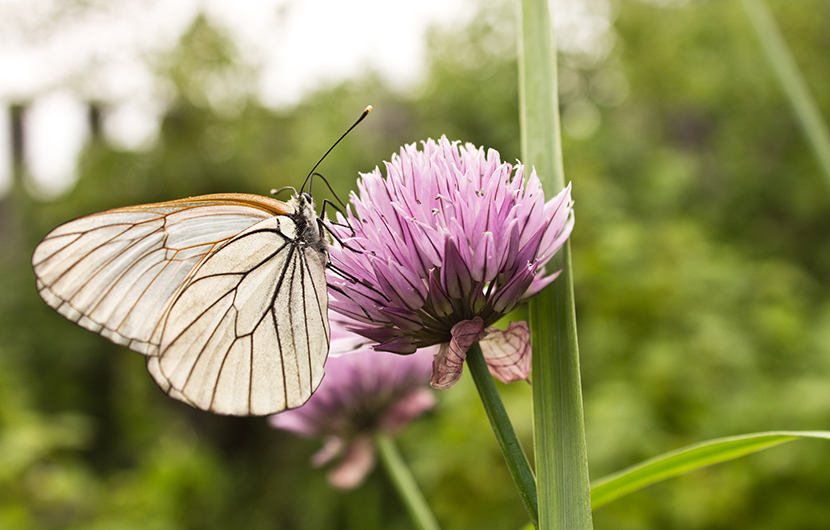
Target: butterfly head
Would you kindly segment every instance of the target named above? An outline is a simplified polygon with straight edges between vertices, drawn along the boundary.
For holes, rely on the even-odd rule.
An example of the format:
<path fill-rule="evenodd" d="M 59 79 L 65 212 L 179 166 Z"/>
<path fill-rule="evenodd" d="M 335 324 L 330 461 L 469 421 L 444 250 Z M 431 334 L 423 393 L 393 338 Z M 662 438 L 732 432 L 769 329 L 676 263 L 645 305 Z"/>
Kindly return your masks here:
<path fill-rule="evenodd" d="M 306 192 L 299 192 L 288 202 L 293 206 L 295 214 L 305 218 L 309 221 L 316 219 L 315 204 L 312 196 Z"/>

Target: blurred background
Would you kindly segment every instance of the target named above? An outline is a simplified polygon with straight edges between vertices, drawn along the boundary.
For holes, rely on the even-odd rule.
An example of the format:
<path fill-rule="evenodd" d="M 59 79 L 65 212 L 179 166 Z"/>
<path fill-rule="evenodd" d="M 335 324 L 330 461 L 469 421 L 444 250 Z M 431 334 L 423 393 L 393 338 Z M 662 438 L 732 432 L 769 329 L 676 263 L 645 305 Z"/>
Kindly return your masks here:
<path fill-rule="evenodd" d="M 380 1 L 322 1 L 1 0 L 0 10 L 0 527 L 27 529 L 411 529 L 386 476 L 377 469 L 362 488 L 342 495 L 307 461 L 321 444 L 271 429 L 263 419 L 229 419 L 196 411 L 161 394 L 145 371 L 143 358 L 67 322 L 38 299 L 29 262 L 34 245 L 54 226 L 77 216 L 112 207 L 216 192 L 264 193 L 285 185 L 298 186 L 313 164 L 368 103 L 376 109 L 327 159 L 320 169 L 341 197 L 354 187 L 358 173 L 372 170 L 405 143 L 443 135 L 498 149 L 505 161 L 520 157 L 513 4 L 499 0 L 424 1 L 408 7 Z M 830 429 L 830 188 L 801 133 L 738 0 L 555 0 L 566 179 L 573 181 L 578 223 L 572 237 L 590 470 L 594 479 L 656 454 L 709 438 L 772 429 Z M 830 529 L 830 448 L 821 441 L 803 441 L 659 484 L 595 511 L 597 529 Z M 444 529 L 518 528 L 527 522 L 471 382 L 466 376 L 456 388 L 438 393 L 438 409 L 402 433 L 399 443 Z M 825 0 L 767 0 L 825 116 L 830 116 L 830 4 Z M 500 389 L 528 451 L 532 444 L 530 388 L 519 383 Z"/>

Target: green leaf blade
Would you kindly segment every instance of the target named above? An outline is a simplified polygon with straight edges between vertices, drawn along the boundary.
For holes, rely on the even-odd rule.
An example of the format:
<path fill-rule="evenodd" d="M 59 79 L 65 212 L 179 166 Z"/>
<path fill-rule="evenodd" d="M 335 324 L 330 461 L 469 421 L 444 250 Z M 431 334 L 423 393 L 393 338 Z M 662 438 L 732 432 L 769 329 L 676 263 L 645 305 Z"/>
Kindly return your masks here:
<path fill-rule="evenodd" d="M 817 438 L 830 440 L 830 432 L 816 431 L 772 431 L 717 439 L 696 444 L 658 456 L 598 480 L 591 487 L 592 508 L 596 509 L 626 495 L 655 483 L 715 464 L 725 462 L 797 439 L 806 438 Z"/>
<path fill-rule="evenodd" d="M 529 306 L 532 348 L 534 442 L 540 529 L 587 530 L 593 529 L 584 425 L 570 246 L 568 242 L 554 257 L 548 265 L 548 272 L 562 270 L 561 275 L 554 283 L 531 300 Z M 562 156 L 557 82 L 556 49 L 549 0 L 522 0 L 517 6 L 518 31 L 520 116 L 523 161 L 529 167 L 535 168 L 548 198 L 564 189 L 565 183 Z"/>
<path fill-rule="evenodd" d="M 795 59 L 771 12 L 763 0 L 742 0 L 742 4 L 758 37 L 758 38 L 798 122 L 801 127 L 817 161 L 821 167 L 830 185 L 830 131 L 817 102 L 797 64 Z"/>

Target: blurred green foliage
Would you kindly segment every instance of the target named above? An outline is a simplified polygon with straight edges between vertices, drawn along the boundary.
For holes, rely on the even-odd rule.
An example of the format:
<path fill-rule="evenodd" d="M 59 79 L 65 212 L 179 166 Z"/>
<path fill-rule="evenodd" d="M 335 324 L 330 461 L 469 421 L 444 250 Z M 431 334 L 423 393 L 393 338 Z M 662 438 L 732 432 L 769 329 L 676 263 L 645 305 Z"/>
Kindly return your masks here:
<path fill-rule="evenodd" d="M 578 222 L 572 237 L 591 475 L 598 477 L 661 452 L 708 438 L 771 429 L 829 429 L 830 423 L 830 194 L 737 1 L 699 0 L 672 9 L 632 0 L 617 1 L 613 52 L 599 62 L 575 56 L 560 57 L 566 176 L 573 181 Z M 343 495 L 328 488 L 323 472 L 307 465 L 318 444 L 270 429 L 264 420 L 214 417 L 165 398 L 145 373 L 143 359 L 63 320 L 38 300 L 28 260 L 35 243 L 56 224 L 83 214 L 112 207 L 222 191 L 261 193 L 286 185 L 298 186 L 316 160 L 369 102 L 376 110 L 319 168 L 342 197 L 352 189 L 358 172 L 371 170 L 404 143 L 445 135 L 498 149 L 506 161 L 519 156 L 516 72 L 511 5 L 487 5 L 464 32 L 431 35 L 429 77 L 414 94 L 395 94 L 373 75 L 311 95 L 291 111 L 268 111 L 238 88 L 257 74 L 205 19 L 199 19 L 161 67 L 177 95 L 163 122 L 160 144 L 145 153 L 118 152 L 100 141 L 87 146 L 77 187 L 65 198 L 45 205 L 16 192 L 4 201 L 4 249 L 0 269 L 0 528 L 139 529 L 402 529 L 411 527 L 386 478 L 378 471 L 358 490 Z M 830 527 L 830 454 L 822 442 L 802 442 L 657 485 L 596 511 L 598 529 L 817 529 Z M 440 408 L 405 431 L 398 442 L 445 529 L 519 528 L 526 521 L 472 385 L 467 376 L 455 389 L 440 392 Z M 824 0 L 769 1 L 825 116 L 830 116 L 829 4 Z M 531 444 L 530 391 L 525 384 L 500 387 L 522 440 Z M 211 96 L 210 83 L 224 84 L 224 99 Z"/>

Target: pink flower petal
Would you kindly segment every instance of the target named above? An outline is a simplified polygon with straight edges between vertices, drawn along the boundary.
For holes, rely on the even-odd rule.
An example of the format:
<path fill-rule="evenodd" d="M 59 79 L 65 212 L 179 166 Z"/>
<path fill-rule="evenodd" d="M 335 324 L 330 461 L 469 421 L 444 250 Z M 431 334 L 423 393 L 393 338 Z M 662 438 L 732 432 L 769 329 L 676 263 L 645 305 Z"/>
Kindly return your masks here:
<path fill-rule="evenodd" d="M 433 388 L 440 389 L 445 389 L 450 388 L 455 385 L 460 378 L 463 371 L 463 362 L 466 356 L 459 358 L 451 357 L 450 348 L 450 343 L 441 343 L 433 361 L 433 366 L 430 384 Z"/>
<path fill-rule="evenodd" d="M 492 281 L 498 273 L 497 267 L 499 263 L 500 256 L 496 256 L 495 240 L 492 232 L 484 232 L 473 249 L 471 276 L 477 282 L 488 281 Z"/>
<path fill-rule="evenodd" d="M 485 359 L 492 375 L 504 383 L 508 383 L 527 378 L 531 368 L 531 356 L 530 333 L 527 322 L 511 322 L 505 332 L 494 327 L 488 327 L 479 342 Z"/>
<path fill-rule="evenodd" d="M 337 489 L 344 490 L 354 489 L 362 483 L 374 466 L 375 458 L 375 450 L 372 438 L 365 436 L 359 436 L 354 438 L 349 446 L 343 459 L 328 473 L 327 477 L 330 484 Z"/>
<path fill-rule="evenodd" d="M 402 331 L 407 332 L 420 330 L 424 326 L 423 321 L 419 315 L 415 312 L 407 309 L 402 309 L 394 307 L 384 307 L 383 310 L 390 321 Z"/>
<path fill-rule="evenodd" d="M 465 294 L 469 292 L 473 284 L 472 279 L 468 265 L 469 261 L 465 261 L 454 238 L 451 237 L 446 240 L 445 247 L 445 263 L 441 271 L 441 278 L 443 286 L 446 292 L 453 298 L 461 299 Z"/>
<path fill-rule="evenodd" d="M 524 295 L 522 297 L 522 301 L 536 295 L 540 292 L 557 278 L 561 272 L 561 270 L 547 276 L 538 275 L 531 283 Z"/>
<path fill-rule="evenodd" d="M 269 417 L 269 421 L 273 427 L 288 431 L 307 438 L 313 438 L 320 435 L 320 431 L 319 426 L 314 423 L 313 419 L 307 417 L 289 410 L 284 412 L 283 414 L 273 415 Z"/>
<path fill-rule="evenodd" d="M 433 311 L 438 317 L 445 317 L 453 313 L 453 307 L 448 295 L 443 289 L 439 280 L 436 276 L 436 270 L 434 269 L 429 272 L 429 299 L 432 305 Z"/>
<path fill-rule="evenodd" d="M 382 422 L 382 430 L 394 434 L 396 433 L 409 423 L 434 407 L 436 403 L 436 399 L 433 392 L 425 388 L 417 388 L 408 395 L 402 398 L 385 412 Z"/>
<path fill-rule="evenodd" d="M 430 383 L 433 388 L 440 389 L 450 388 L 458 382 L 463 372 L 463 365 L 466 358 L 466 354 L 472 344 L 477 341 L 484 327 L 484 322 L 479 316 L 471 320 L 465 320 L 454 325 L 451 330 L 452 338 L 450 342 L 442 344 L 433 361 L 433 369 Z"/>
<path fill-rule="evenodd" d="M 413 354 L 419 347 L 416 341 L 416 338 L 409 336 L 402 336 L 381 343 L 374 346 L 374 350 L 380 352 L 388 352 L 402 354 Z"/>
<path fill-rule="evenodd" d="M 500 313 L 505 314 L 511 311 L 519 301 L 521 296 L 531 284 L 534 278 L 534 265 L 530 263 L 526 263 L 525 267 L 517 272 L 508 283 L 493 295 L 493 306 L 494 310 Z"/>
<path fill-rule="evenodd" d="M 325 465 L 342 454 L 345 447 L 343 439 L 337 436 L 329 436 L 325 439 L 323 447 L 316 452 L 311 458 L 311 462 L 314 467 L 321 467 Z"/>
<path fill-rule="evenodd" d="M 401 330 L 391 327 L 381 327 L 365 326 L 352 324 L 347 329 L 352 332 L 360 334 L 374 342 L 382 344 L 403 337 L 403 333 Z M 377 346 L 373 348 L 377 351 Z"/>

